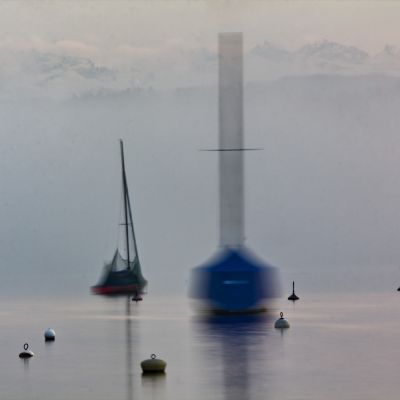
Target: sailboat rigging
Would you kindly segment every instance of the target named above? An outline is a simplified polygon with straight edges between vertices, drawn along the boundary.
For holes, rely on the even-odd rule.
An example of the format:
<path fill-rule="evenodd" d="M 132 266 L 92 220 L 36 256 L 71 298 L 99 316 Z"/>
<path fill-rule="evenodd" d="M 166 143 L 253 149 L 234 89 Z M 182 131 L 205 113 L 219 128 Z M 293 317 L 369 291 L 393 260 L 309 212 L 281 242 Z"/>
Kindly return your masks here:
<path fill-rule="evenodd" d="M 120 139 L 122 181 L 124 218 L 125 234 L 126 259 L 121 255 L 117 246 L 114 256 L 111 262 L 105 265 L 104 273 L 98 284 L 92 287 L 93 294 L 110 295 L 134 295 L 133 300 L 138 301 L 142 300 L 141 295 L 147 283 L 146 279 L 142 275 L 133 223 L 132 212 L 126 175 L 124 153 L 123 141 Z"/>

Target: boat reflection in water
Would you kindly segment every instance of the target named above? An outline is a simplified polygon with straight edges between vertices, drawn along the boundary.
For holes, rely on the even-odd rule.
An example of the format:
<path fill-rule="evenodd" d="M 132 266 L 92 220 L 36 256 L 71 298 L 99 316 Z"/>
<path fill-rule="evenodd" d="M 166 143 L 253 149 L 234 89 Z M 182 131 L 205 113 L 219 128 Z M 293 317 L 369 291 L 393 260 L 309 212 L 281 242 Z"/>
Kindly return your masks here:
<path fill-rule="evenodd" d="M 210 316 L 206 318 L 197 318 L 195 327 L 199 341 L 204 348 L 201 352 L 204 364 L 210 366 L 214 365 L 218 366 L 218 371 L 209 367 L 210 380 L 216 380 L 215 385 L 223 388 L 223 393 L 221 397 L 227 400 L 260 399 L 267 399 L 269 382 L 266 386 L 262 382 L 268 382 L 270 368 L 267 363 L 270 346 L 269 342 L 273 317 L 267 313 L 263 314 L 222 316 Z M 220 367 L 222 364 L 222 376 Z"/>
<path fill-rule="evenodd" d="M 125 329 L 126 351 L 126 400 L 132 400 L 138 397 L 138 379 L 141 374 L 142 387 L 143 389 L 142 395 L 147 399 L 161 399 L 160 395 L 165 391 L 165 382 L 166 374 L 142 374 L 140 368 L 140 359 L 138 356 L 139 345 L 141 342 L 138 336 L 138 325 L 139 321 L 135 318 L 139 315 L 134 315 L 136 307 L 136 304 L 132 303 L 131 297 L 127 297 L 126 304 L 126 324 Z M 135 324 L 135 331 L 133 332 L 133 324 Z M 135 338 L 134 342 L 131 338 Z"/>
<path fill-rule="evenodd" d="M 126 299 L 125 317 L 125 342 L 126 364 L 126 400 L 132 400 L 140 395 L 138 387 L 139 382 L 138 380 L 140 375 L 141 377 L 143 390 L 142 395 L 147 399 L 159 399 L 165 388 L 165 382 L 166 374 L 156 374 L 142 375 L 140 368 L 140 359 L 138 352 L 140 348 L 139 345 L 141 341 L 138 335 L 139 322 L 138 317 L 140 315 L 135 312 L 139 310 L 134 302 L 132 302 L 132 298 L 129 295 Z"/>
<path fill-rule="evenodd" d="M 132 365 L 132 330 L 131 307 L 131 301 L 130 297 L 127 297 L 126 306 L 126 360 L 127 382 L 127 400 L 133 400 L 133 386 Z"/>

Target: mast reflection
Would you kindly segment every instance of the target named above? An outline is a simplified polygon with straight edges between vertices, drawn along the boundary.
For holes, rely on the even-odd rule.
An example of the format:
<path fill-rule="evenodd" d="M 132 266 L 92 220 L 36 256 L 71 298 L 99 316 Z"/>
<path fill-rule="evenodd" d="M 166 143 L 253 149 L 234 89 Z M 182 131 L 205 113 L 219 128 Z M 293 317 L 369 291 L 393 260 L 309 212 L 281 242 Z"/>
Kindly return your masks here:
<path fill-rule="evenodd" d="M 132 365 L 132 330 L 131 307 L 131 300 L 128 295 L 126 302 L 126 360 L 127 382 L 127 400 L 133 400 L 133 386 Z"/>
<path fill-rule="evenodd" d="M 264 352 L 266 347 L 265 342 L 267 338 L 272 319 L 269 315 L 240 315 L 236 316 L 210 316 L 204 319 L 199 320 L 201 327 L 200 331 L 203 336 L 203 341 L 209 351 L 205 352 L 207 356 L 212 358 L 219 357 L 214 363 L 222 365 L 222 374 L 223 398 L 227 400 L 237 400 L 267 398 L 267 394 L 264 389 L 262 393 L 254 393 L 254 387 L 260 387 L 252 383 L 265 380 L 265 375 L 268 370 L 265 365 L 260 365 L 260 360 L 265 360 Z M 208 358 L 207 363 L 211 362 Z"/>

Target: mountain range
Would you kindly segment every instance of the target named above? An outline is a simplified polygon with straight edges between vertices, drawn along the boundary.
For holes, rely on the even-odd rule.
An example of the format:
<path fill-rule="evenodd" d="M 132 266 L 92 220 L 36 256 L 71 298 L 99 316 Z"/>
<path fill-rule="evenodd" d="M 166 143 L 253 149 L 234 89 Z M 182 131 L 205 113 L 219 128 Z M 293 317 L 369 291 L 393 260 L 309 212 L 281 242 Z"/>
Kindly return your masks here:
<path fill-rule="evenodd" d="M 12 96 L 45 97 L 59 97 L 63 98 L 95 92 L 120 91 L 142 89 L 174 89 L 178 87 L 200 87 L 215 86 L 217 79 L 217 64 L 218 58 L 216 52 L 204 47 L 199 47 L 191 50 L 172 53 L 161 52 L 159 57 L 137 58 L 128 55 L 123 64 L 112 64 L 113 56 L 109 54 L 110 62 L 104 61 L 104 57 L 94 61 L 93 55 L 85 57 L 80 54 L 65 53 L 34 50 L 0 52 L 3 62 L 0 68 L 0 86 L 3 98 Z M 376 54 L 371 54 L 356 47 L 325 40 L 305 45 L 297 49 L 289 50 L 266 41 L 247 50 L 244 56 L 245 68 L 245 77 L 248 82 L 269 82 L 286 76 L 304 76 L 320 74 L 337 75 L 379 75 L 400 76 L 400 51 L 395 47 L 386 45 L 382 51 Z"/>
<path fill-rule="evenodd" d="M 371 54 L 354 46 L 350 46 L 325 40 L 314 43 L 305 45 L 295 50 L 288 50 L 274 45 L 268 42 L 256 46 L 250 50 L 249 64 L 253 74 L 258 75 L 267 73 L 270 79 L 274 79 L 278 77 L 294 75 L 303 75 L 324 73 L 333 74 L 348 74 L 352 75 L 369 74 L 384 74 L 398 76 L 400 71 L 400 51 L 394 46 L 385 46 L 383 50 L 376 54 Z"/>

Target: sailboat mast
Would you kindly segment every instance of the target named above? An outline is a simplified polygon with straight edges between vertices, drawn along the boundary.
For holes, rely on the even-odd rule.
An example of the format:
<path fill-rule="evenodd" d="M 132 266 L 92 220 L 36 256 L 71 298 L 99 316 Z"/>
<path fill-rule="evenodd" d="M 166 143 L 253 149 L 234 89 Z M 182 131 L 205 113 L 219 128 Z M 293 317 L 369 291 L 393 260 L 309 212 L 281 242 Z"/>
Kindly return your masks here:
<path fill-rule="evenodd" d="M 243 119 L 243 38 L 241 33 L 220 33 L 218 38 L 219 42 L 219 152 L 220 228 L 220 245 L 224 247 L 236 248 L 244 245 L 244 168 L 243 156 L 244 150 Z"/>
<path fill-rule="evenodd" d="M 127 200 L 129 216 L 131 223 L 131 227 L 132 235 L 133 245 L 135 252 L 135 256 L 138 260 L 139 258 L 138 251 L 137 247 L 135 234 L 134 229 L 132 213 L 131 208 L 129 193 L 127 185 L 126 188 Z"/>
<path fill-rule="evenodd" d="M 129 238 L 128 217 L 128 194 L 126 176 L 124 158 L 123 142 L 121 139 L 120 141 L 121 158 L 122 170 L 122 176 L 124 204 L 125 229 L 126 244 L 127 256 L 127 268 L 129 271 L 130 267 L 130 263 L 129 242 Z"/>

